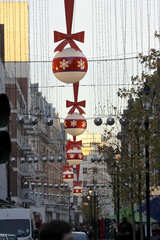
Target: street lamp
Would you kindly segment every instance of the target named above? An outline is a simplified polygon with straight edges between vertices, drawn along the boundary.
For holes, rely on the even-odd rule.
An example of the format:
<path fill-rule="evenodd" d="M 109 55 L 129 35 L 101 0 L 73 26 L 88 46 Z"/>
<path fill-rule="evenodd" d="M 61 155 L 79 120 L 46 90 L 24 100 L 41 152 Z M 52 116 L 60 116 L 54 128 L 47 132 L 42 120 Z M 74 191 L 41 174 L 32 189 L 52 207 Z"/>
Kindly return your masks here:
<path fill-rule="evenodd" d="M 91 226 L 92 224 L 92 217 L 93 219 L 92 212 L 92 207 L 91 196 L 88 191 L 88 194 L 86 198 L 87 198 L 88 203 L 89 217 L 89 222 Z"/>
<path fill-rule="evenodd" d="M 87 200 L 89 200 L 90 202 L 91 196 L 87 195 Z"/>
<path fill-rule="evenodd" d="M 89 189 L 88 192 L 87 198 L 90 202 L 91 219 L 91 224 L 93 224 L 94 234 L 94 236 L 95 240 L 97 239 L 97 213 L 96 209 L 97 205 L 97 195 L 95 190 L 95 186 L 94 184 L 93 189 Z"/>
<path fill-rule="evenodd" d="M 116 183 L 117 189 L 116 193 L 117 197 L 116 206 L 116 211 L 117 223 L 119 226 L 120 218 L 120 191 L 119 187 L 120 189 L 119 182 L 119 161 L 120 157 L 121 157 L 118 149 L 116 149 L 115 152 L 114 158 L 115 160 L 115 164 L 114 162 L 116 169 Z"/>
<path fill-rule="evenodd" d="M 149 111 L 152 107 L 152 105 L 151 104 L 153 99 L 149 98 L 151 91 L 150 87 L 146 84 L 145 85 L 142 92 L 143 96 L 142 98 L 142 102 L 145 112 L 146 112 L 145 117 L 144 125 L 145 129 L 145 166 L 146 172 L 145 176 L 146 190 L 146 207 L 147 225 L 147 240 L 150 240 L 150 171 L 149 173 L 150 169 L 149 154 L 149 132 L 148 134 L 149 128 L 149 122 L 148 109 Z"/>
<path fill-rule="evenodd" d="M 89 195 L 93 195 L 92 194 L 93 190 L 89 189 L 88 191 Z M 87 196 L 89 197 L 91 196 Z"/>

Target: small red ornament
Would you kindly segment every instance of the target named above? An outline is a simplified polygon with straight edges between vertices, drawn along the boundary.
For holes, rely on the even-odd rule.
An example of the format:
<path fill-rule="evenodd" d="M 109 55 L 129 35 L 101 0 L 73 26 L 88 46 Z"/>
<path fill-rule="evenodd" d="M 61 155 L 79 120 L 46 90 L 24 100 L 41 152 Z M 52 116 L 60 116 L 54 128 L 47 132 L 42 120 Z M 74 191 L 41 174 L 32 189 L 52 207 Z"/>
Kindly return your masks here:
<path fill-rule="evenodd" d="M 77 136 L 81 134 L 86 130 L 87 126 L 87 122 L 84 117 L 80 114 L 76 113 L 72 114 L 69 114 L 65 120 L 64 121 L 64 127 L 67 133 L 71 134 L 73 136 Z"/>
<path fill-rule="evenodd" d="M 73 188 L 73 194 L 77 196 L 83 195 L 82 194 L 82 187 L 77 186 Z"/>
<path fill-rule="evenodd" d="M 78 182 L 74 182 L 73 193 L 74 195 L 78 196 L 82 195 L 82 181 L 76 181 Z"/>
<path fill-rule="evenodd" d="M 76 148 L 78 147 L 73 147 L 73 148 L 68 150 L 66 154 L 66 161 L 67 161 L 69 165 L 76 165 L 80 164 L 83 160 L 84 157 L 82 152 L 81 149 Z"/>
<path fill-rule="evenodd" d="M 75 83 L 80 81 L 85 75 L 88 69 L 88 65 L 87 60 L 83 53 L 72 48 L 67 48 L 62 51 L 63 52 L 58 52 L 53 59 L 52 65 L 52 69 L 54 74 L 57 79 L 65 83 Z"/>
<path fill-rule="evenodd" d="M 74 178 L 74 175 L 72 170 L 70 169 L 66 170 L 63 172 L 63 181 L 67 183 L 72 182 Z"/>

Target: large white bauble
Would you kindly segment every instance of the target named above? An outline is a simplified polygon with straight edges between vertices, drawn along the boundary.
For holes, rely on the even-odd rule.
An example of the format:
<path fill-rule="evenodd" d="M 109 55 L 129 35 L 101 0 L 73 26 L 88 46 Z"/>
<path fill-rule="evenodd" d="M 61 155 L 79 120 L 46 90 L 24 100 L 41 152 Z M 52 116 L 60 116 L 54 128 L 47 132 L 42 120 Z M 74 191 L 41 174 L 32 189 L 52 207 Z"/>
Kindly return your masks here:
<path fill-rule="evenodd" d="M 52 64 L 52 70 L 56 78 L 61 81 L 65 83 L 75 83 L 80 81 L 85 75 L 88 69 L 88 63 L 86 58 L 84 54 L 80 51 L 76 51 L 75 49 L 71 48 L 65 48 L 67 49 L 63 49 L 63 51 L 57 53 L 53 59 Z"/>

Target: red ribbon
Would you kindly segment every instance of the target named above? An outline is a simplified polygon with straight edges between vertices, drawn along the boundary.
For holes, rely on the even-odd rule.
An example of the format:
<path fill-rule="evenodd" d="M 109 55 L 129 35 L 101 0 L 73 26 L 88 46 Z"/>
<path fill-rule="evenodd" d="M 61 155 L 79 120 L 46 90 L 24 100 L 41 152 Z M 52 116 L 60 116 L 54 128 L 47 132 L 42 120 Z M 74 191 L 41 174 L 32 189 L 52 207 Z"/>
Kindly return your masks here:
<path fill-rule="evenodd" d="M 79 181 L 74 181 L 73 184 L 74 188 L 76 186 L 80 186 L 81 188 L 82 184 L 82 181 L 81 181 L 77 180 Z"/>
<path fill-rule="evenodd" d="M 54 42 L 57 42 L 63 40 L 55 49 L 54 51 L 62 51 L 67 44 L 70 44 L 71 48 L 75 48 L 73 49 L 81 51 L 80 49 L 74 41 L 75 40 L 80 42 L 84 42 L 84 31 L 73 34 L 71 32 L 72 28 L 73 14 L 74 4 L 74 0 L 64 0 L 65 5 L 65 9 L 66 21 L 67 34 L 62 33 L 57 31 L 54 31 Z"/>
<path fill-rule="evenodd" d="M 64 171 L 71 170 L 72 172 L 73 165 L 69 165 L 67 164 L 62 166 L 63 170 Z"/>
<path fill-rule="evenodd" d="M 68 150 L 73 148 L 74 147 L 78 147 L 79 149 L 82 145 L 82 141 L 72 141 L 68 140 L 66 146 L 66 151 L 68 151 Z"/>
<path fill-rule="evenodd" d="M 72 105 L 72 107 L 68 113 L 69 114 L 73 114 L 75 110 L 75 109 L 79 109 L 78 110 L 80 114 L 84 114 L 85 113 L 83 109 L 80 107 L 85 107 L 85 105 L 86 101 L 82 101 L 78 102 L 78 96 L 79 82 L 73 84 L 74 92 L 74 102 L 70 101 L 67 100 L 66 103 L 66 107 L 71 107 Z"/>
<path fill-rule="evenodd" d="M 75 100 L 75 102 L 69 101 L 67 99 L 66 103 L 66 107 L 71 107 L 72 105 L 72 107 L 68 113 L 71 114 L 73 114 L 76 108 L 77 108 L 80 114 L 84 114 L 85 113 L 84 110 L 80 107 L 85 107 L 85 101 L 76 102 Z"/>
<path fill-rule="evenodd" d="M 79 181 L 79 177 L 80 169 L 80 164 L 76 165 L 76 171 L 77 181 Z"/>

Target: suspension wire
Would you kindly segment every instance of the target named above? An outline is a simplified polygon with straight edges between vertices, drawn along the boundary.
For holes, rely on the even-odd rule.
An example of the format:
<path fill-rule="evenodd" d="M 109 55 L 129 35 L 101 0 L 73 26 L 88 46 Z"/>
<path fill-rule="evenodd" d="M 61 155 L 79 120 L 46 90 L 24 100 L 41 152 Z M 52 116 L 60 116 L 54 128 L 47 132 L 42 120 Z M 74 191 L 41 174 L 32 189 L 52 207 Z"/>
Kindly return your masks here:
<path fill-rule="evenodd" d="M 147 28 L 148 32 L 148 53 L 150 50 L 150 45 L 151 47 L 150 38 L 150 13 L 149 0 L 147 0 L 147 24 L 148 30 Z"/>
<path fill-rule="evenodd" d="M 117 9 L 116 0 L 114 0 L 114 16 L 115 32 L 115 44 L 116 42 L 115 50 L 115 54 L 118 55 L 118 43 L 117 45 L 118 41 L 118 31 L 117 18 L 118 20 L 117 15 Z M 117 62 L 117 64 L 115 66 L 116 72 L 115 83 L 119 88 L 119 62 Z M 116 104 L 118 107 L 119 109 L 119 102 L 117 97 L 117 101 Z"/>

